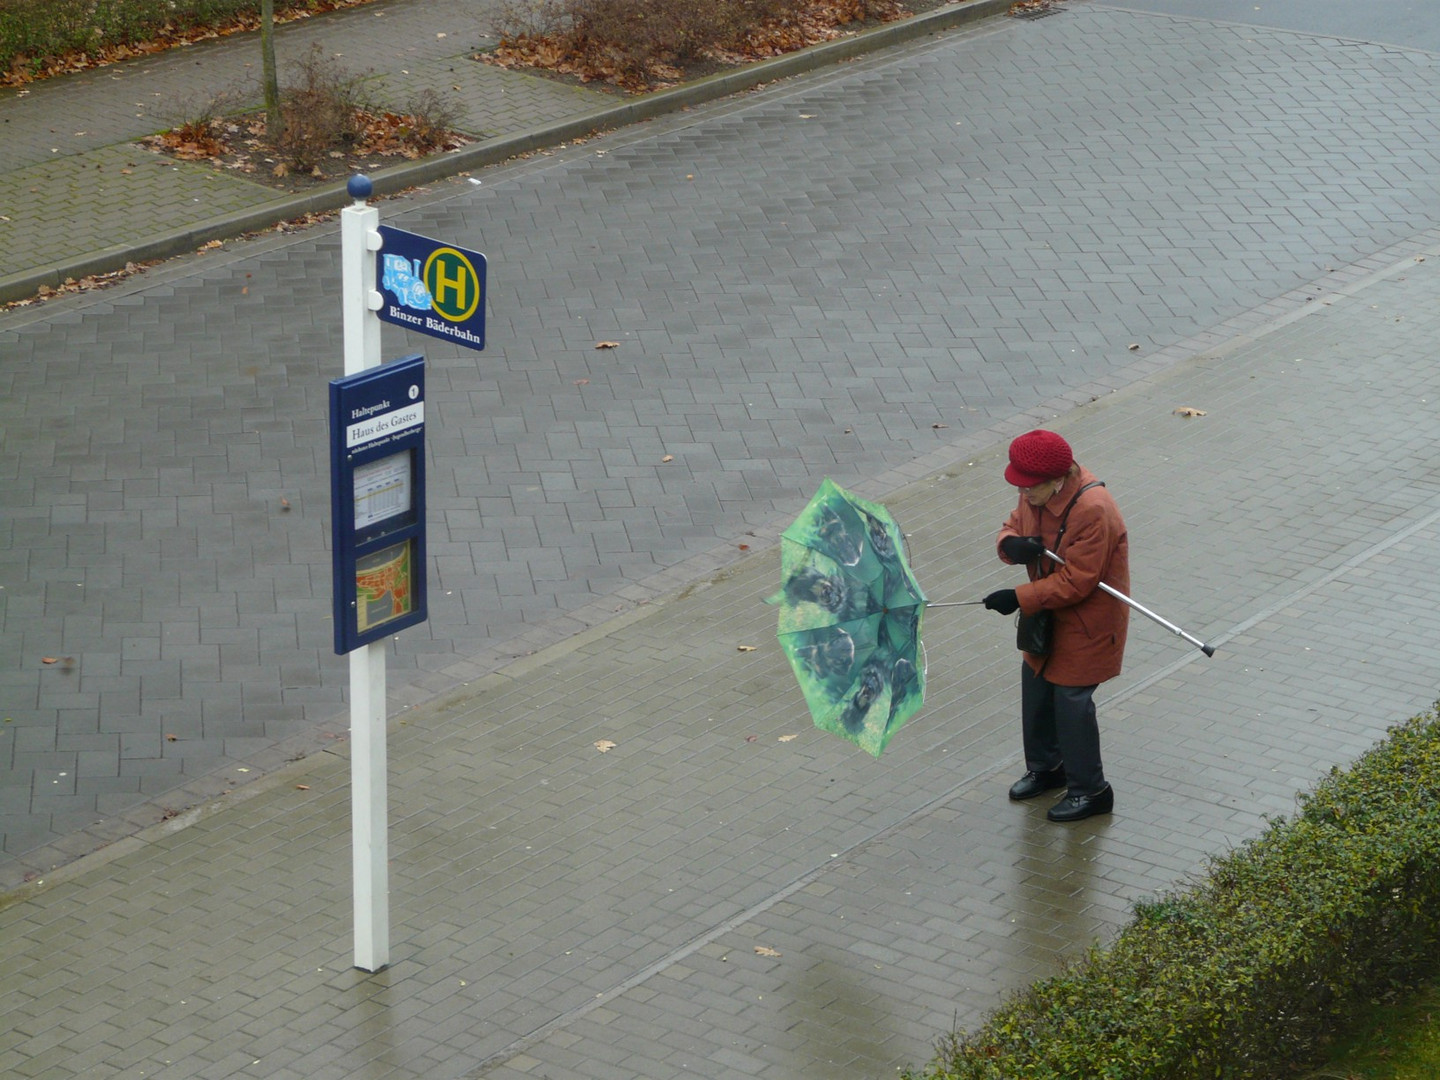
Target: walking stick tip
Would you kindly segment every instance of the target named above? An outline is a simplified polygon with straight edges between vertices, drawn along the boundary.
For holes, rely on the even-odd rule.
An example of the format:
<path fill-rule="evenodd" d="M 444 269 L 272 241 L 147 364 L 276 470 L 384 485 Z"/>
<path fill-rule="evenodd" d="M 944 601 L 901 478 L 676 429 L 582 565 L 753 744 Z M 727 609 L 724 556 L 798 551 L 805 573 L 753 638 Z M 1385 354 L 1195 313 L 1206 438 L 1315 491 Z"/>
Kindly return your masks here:
<path fill-rule="evenodd" d="M 1208 657 L 1213 657 L 1216 650 L 1214 645 L 1205 644 L 1201 646 L 1202 652 Z"/>

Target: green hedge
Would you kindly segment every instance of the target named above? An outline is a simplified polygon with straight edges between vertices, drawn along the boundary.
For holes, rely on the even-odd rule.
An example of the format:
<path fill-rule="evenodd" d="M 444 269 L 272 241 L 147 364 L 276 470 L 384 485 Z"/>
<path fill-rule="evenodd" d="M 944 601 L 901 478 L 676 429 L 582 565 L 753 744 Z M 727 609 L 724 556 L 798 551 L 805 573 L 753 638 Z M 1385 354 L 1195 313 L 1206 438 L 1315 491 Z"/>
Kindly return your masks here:
<path fill-rule="evenodd" d="M 1295 818 L 1272 820 L 1263 834 L 1210 864 L 1203 881 L 1137 906 L 1134 919 L 1108 948 L 1096 948 L 1059 976 L 1039 982 L 1004 1005 L 976 1033 L 945 1038 L 928 1068 L 903 1074 L 910 1080 L 1270 1080 L 1314 1067 L 1329 1033 L 1343 1028 L 1355 1005 L 1435 972 L 1440 936 L 1440 716 L 1433 710 L 1398 726 L 1347 770 L 1336 769 L 1302 800 Z"/>
<path fill-rule="evenodd" d="M 156 38 L 166 31 L 225 26 L 244 18 L 259 19 L 261 0 L 0 0 L 0 72 L 36 73 L 62 56 L 76 54 L 97 55 L 109 47 L 132 45 Z M 320 6 L 312 0 L 275 0 L 276 13 L 310 10 Z"/>

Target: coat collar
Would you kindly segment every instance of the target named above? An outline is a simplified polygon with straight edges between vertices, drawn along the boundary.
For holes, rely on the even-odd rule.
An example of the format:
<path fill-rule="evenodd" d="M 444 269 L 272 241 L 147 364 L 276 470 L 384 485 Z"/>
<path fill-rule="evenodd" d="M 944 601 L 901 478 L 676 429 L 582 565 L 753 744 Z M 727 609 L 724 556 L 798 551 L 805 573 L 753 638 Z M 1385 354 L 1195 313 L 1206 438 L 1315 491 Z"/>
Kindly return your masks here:
<path fill-rule="evenodd" d="M 1068 477 L 1058 492 L 1053 495 L 1042 507 L 1043 511 L 1058 519 L 1065 511 L 1071 500 L 1083 485 L 1096 481 L 1096 477 L 1081 465 L 1076 476 Z"/>

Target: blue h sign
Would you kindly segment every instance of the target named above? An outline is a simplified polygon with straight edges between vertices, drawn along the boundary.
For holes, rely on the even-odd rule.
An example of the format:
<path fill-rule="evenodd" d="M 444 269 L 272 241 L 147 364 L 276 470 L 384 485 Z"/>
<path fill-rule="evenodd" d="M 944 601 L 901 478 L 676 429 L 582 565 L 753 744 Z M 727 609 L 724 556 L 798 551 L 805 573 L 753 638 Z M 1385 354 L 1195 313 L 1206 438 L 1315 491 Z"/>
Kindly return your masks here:
<path fill-rule="evenodd" d="M 383 241 L 377 264 L 377 287 L 384 301 L 377 314 L 381 320 L 478 350 L 484 349 L 486 260 L 485 255 L 384 225 L 377 227 Z"/>

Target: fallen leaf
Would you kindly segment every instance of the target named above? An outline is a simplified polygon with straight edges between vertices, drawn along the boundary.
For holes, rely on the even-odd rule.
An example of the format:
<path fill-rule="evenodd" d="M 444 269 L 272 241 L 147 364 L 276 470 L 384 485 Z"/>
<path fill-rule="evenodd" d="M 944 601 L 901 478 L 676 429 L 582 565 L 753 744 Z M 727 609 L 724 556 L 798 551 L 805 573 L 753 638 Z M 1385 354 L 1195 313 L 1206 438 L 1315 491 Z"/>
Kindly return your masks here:
<path fill-rule="evenodd" d="M 673 455 L 667 455 L 662 456 L 661 463 L 668 463 L 674 461 Z"/>
<path fill-rule="evenodd" d="M 742 543 L 738 545 L 738 550 L 745 551 L 749 550 L 749 545 Z"/>
<path fill-rule="evenodd" d="M 288 499 L 282 496 L 280 502 L 282 512 L 289 510 L 291 505 Z"/>
<path fill-rule="evenodd" d="M 778 737 L 778 741 L 784 743 L 794 740 L 799 737 L 798 734 L 789 734 Z"/>
<path fill-rule="evenodd" d="M 1173 410 L 1173 414 L 1188 418 L 1203 416 L 1207 415 L 1206 411 L 1191 407 L 1183 406 Z"/>
<path fill-rule="evenodd" d="M 615 341 L 600 341 L 595 344 L 594 349 L 613 349 L 618 348 L 620 343 Z"/>
<path fill-rule="evenodd" d="M 178 735 L 171 733 L 167 733 L 165 736 L 166 741 L 171 742 L 178 741 Z"/>
<path fill-rule="evenodd" d="M 1138 343 L 1132 343 L 1127 347 L 1131 351 L 1135 351 L 1139 350 L 1140 346 Z"/>
<path fill-rule="evenodd" d="M 302 784 L 297 784 L 295 789 L 304 791 L 306 790 L 310 790 L 310 786 Z"/>
<path fill-rule="evenodd" d="M 941 423 L 933 423 L 932 426 L 933 429 L 943 429 L 948 427 L 948 425 Z"/>
<path fill-rule="evenodd" d="M 41 660 L 42 664 L 50 665 L 58 662 L 58 658 L 54 657 L 42 657 Z"/>
<path fill-rule="evenodd" d="M 599 740 L 594 743 L 595 748 L 601 753 L 605 753 L 614 748 L 618 744 L 609 740 Z"/>
<path fill-rule="evenodd" d="M 590 381 L 588 378 L 582 378 L 580 379 L 574 380 L 574 385 L 581 386 L 588 385 Z"/>
<path fill-rule="evenodd" d="M 758 647 L 747 645 L 737 645 L 737 650 L 741 652 L 756 652 Z"/>
<path fill-rule="evenodd" d="M 281 163 L 276 165 L 272 171 L 272 175 L 278 178 L 282 178 L 288 175 L 289 169 L 284 163 Z"/>
<path fill-rule="evenodd" d="M 753 947 L 756 954 L 765 957 L 771 957 L 778 958 L 782 955 L 779 951 L 767 946 L 761 945 L 757 945 Z"/>
<path fill-rule="evenodd" d="M 745 737 L 745 741 L 748 743 L 752 743 L 758 740 L 759 736 L 752 734 Z"/>
<path fill-rule="evenodd" d="M 217 249 L 223 247 L 223 241 L 216 239 L 203 244 L 198 250 L 203 252 L 204 251 Z"/>

